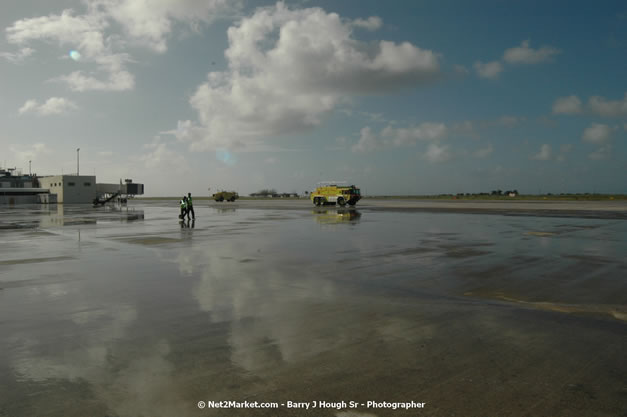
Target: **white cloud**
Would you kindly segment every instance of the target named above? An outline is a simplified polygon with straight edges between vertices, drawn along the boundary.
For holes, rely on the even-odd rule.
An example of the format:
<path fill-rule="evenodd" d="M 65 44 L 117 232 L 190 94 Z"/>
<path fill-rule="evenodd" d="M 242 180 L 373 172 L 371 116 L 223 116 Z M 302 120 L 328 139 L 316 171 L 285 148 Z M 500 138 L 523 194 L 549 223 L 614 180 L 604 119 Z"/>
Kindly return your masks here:
<path fill-rule="evenodd" d="M 378 16 L 373 16 L 366 19 L 356 19 L 352 21 L 352 26 L 357 27 L 372 31 L 379 29 L 382 25 L 382 21 Z"/>
<path fill-rule="evenodd" d="M 53 80 L 65 82 L 74 91 L 80 92 L 87 91 L 122 91 L 134 89 L 134 77 L 129 71 L 118 69 L 108 73 L 108 78 L 103 80 L 87 75 L 80 71 L 75 71 L 67 75 L 54 78 Z"/>
<path fill-rule="evenodd" d="M 616 100 L 609 100 L 601 96 L 593 96 L 589 98 L 585 108 L 585 113 L 606 117 L 627 117 L 627 91 L 622 99 Z M 583 113 L 582 101 L 575 95 L 559 98 L 553 103 L 553 113 L 572 114 L 576 114 Z"/>
<path fill-rule="evenodd" d="M 547 144 L 543 144 L 540 148 L 540 151 L 532 157 L 532 159 L 546 161 L 546 160 L 550 160 L 552 156 L 552 150 L 551 146 Z"/>
<path fill-rule="evenodd" d="M 377 137 L 372 131 L 369 127 L 363 127 L 360 132 L 360 140 L 350 148 L 354 152 L 369 152 L 377 149 L 379 145 Z"/>
<path fill-rule="evenodd" d="M 171 34 L 173 26 L 176 21 L 184 22 L 195 28 L 201 23 L 210 23 L 218 16 L 236 12 L 241 6 L 241 1 L 225 0 L 161 0 L 157 1 L 139 0 L 94 0 L 91 6 L 103 11 L 118 23 L 122 25 L 126 33 L 133 42 L 150 48 L 158 52 L 164 52 L 167 48 L 167 37 Z"/>
<path fill-rule="evenodd" d="M 499 61 L 495 61 L 484 63 L 480 61 L 476 61 L 473 66 L 476 72 L 479 77 L 484 78 L 493 79 L 498 77 L 503 70 L 503 66 Z"/>
<path fill-rule="evenodd" d="M 13 52 L 0 52 L 0 58 L 3 58 L 10 62 L 15 64 L 22 63 L 25 59 L 33 54 L 35 50 L 29 47 L 23 47 L 17 52 L 11 53 Z"/>
<path fill-rule="evenodd" d="M 612 147 L 608 144 L 601 147 L 589 154 L 588 157 L 593 160 L 601 160 L 609 158 L 611 154 Z"/>
<path fill-rule="evenodd" d="M 26 162 L 30 160 L 36 161 L 40 156 L 43 157 L 44 155 L 49 157 L 52 152 L 52 150 L 43 143 L 36 143 L 27 146 L 19 145 L 10 145 L 8 150 L 14 161 L 22 161 Z"/>
<path fill-rule="evenodd" d="M 433 163 L 438 163 L 445 162 L 451 159 L 452 155 L 448 148 L 451 148 L 447 145 L 440 145 L 433 143 L 428 146 L 427 150 L 424 155 L 424 158 Z"/>
<path fill-rule="evenodd" d="M 491 144 L 486 147 L 477 150 L 471 155 L 477 158 L 485 158 L 489 156 L 493 153 L 493 147 Z"/>
<path fill-rule="evenodd" d="M 606 117 L 623 117 L 627 116 L 627 91 L 622 100 L 607 100 L 603 97 L 597 96 L 590 97 L 588 101 L 588 109 L 594 114 Z"/>
<path fill-rule="evenodd" d="M 561 51 L 555 48 L 548 46 L 544 46 L 538 49 L 529 48 L 529 40 L 524 40 L 519 47 L 510 48 L 505 50 L 503 57 L 504 61 L 511 64 L 535 64 L 551 60 L 553 56 L 559 54 Z"/>
<path fill-rule="evenodd" d="M 190 104 L 198 113 L 199 122 L 192 125 L 197 135 L 188 135 L 187 139 L 194 149 L 211 149 L 217 146 L 241 147 L 257 140 L 312 128 L 320 124 L 323 117 L 352 95 L 387 91 L 430 81 L 439 74 L 438 56 L 432 51 L 421 49 L 407 42 L 399 44 L 385 41 L 365 44 L 352 36 L 352 22 L 343 22 L 337 14 L 314 8 L 291 10 L 281 2 L 272 7 L 260 8 L 251 16 L 243 19 L 228 30 L 229 46 L 225 53 L 230 69 L 225 72 L 209 72 L 207 81 L 199 86 L 190 100 Z"/>
<path fill-rule="evenodd" d="M 109 25 L 104 15 L 96 13 L 75 16 L 73 10 L 65 10 L 59 15 L 52 15 L 18 20 L 6 29 L 8 42 L 22 45 L 34 41 L 41 41 L 56 42 L 62 47 L 70 46 L 79 52 L 85 61 L 97 64 L 99 70 L 107 75 L 108 81 L 102 81 L 90 76 L 84 75 L 82 71 L 76 71 L 68 75 L 54 78 L 68 84 L 71 89 L 76 91 L 97 90 L 125 90 L 133 88 L 134 82 L 133 76 L 126 70 L 125 65 L 129 58 L 127 54 L 112 52 L 112 37 L 105 37 L 105 31 Z"/>
<path fill-rule="evenodd" d="M 582 112 L 582 103 L 580 99 L 575 95 L 570 95 L 572 96 L 563 97 L 556 99 L 553 105 L 552 109 L 554 114 L 577 114 Z"/>
<path fill-rule="evenodd" d="M 510 116 L 506 116 L 508 115 L 500 117 L 497 121 L 497 125 L 503 126 L 506 127 L 512 127 L 516 126 L 520 123 L 526 119 L 524 117 Z"/>
<path fill-rule="evenodd" d="M 607 142 L 611 137 L 613 130 L 610 126 L 604 124 L 594 123 L 592 125 L 585 129 L 582 135 L 582 140 L 586 142 L 597 144 L 601 144 Z"/>
<path fill-rule="evenodd" d="M 60 14 L 21 19 L 16 21 L 6 29 L 7 40 L 11 43 L 21 45 L 36 41 L 55 43 L 64 48 L 69 47 L 81 56 L 81 61 L 96 64 L 100 73 L 96 75 L 79 70 L 66 75 L 54 77 L 53 80 L 65 82 L 74 91 L 102 90 L 107 91 L 122 91 L 134 88 L 134 76 L 125 68 L 131 57 L 124 51 L 129 43 L 139 44 L 160 52 L 166 51 L 166 38 L 171 33 L 174 22 L 179 21 L 195 26 L 202 22 L 210 22 L 217 14 L 237 9 L 241 2 L 224 0 L 161 0 L 157 1 L 137 0 L 84 0 L 87 10 L 85 14 L 77 14 L 72 10 L 65 10 Z M 120 24 L 125 31 L 125 39 L 112 32 L 116 27 L 115 23 Z M 32 49 L 24 46 L 23 53 L 32 54 Z M 6 59 L 19 59 L 10 55 Z"/>
<path fill-rule="evenodd" d="M 63 114 L 78 109 L 75 103 L 67 99 L 59 97 L 51 97 L 42 104 L 41 105 L 35 100 L 27 100 L 22 107 L 18 111 L 20 115 L 28 113 L 34 113 L 42 116 Z"/>
<path fill-rule="evenodd" d="M 188 172 L 188 165 L 186 159 L 180 154 L 170 149 L 166 143 L 161 141 L 159 137 L 157 136 L 152 143 L 143 146 L 148 151 L 139 157 L 139 161 L 148 169 L 176 172 L 180 174 Z"/>
<path fill-rule="evenodd" d="M 436 141 L 445 137 L 449 131 L 444 123 L 425 122 L 416 126 L 405 128 L 400 128 L 389 125 L 383 128 L 378 134 L 374 133 L 370 127 L 361 128 L 359 141 L 350 148 L 354 152 L 369 152 L 384 146 L 391 147 L 413 146 L 419 141 Z"/>
<path fill-rule="evenodd" d="M 396 128 L 388 125 L 382 130 L 381 135 L 384 139 L 385 143 L 391 144 L 395 146 L 401 146 L 414 145 L 417 141 L 426 140 L 435 140 L 443 138 L 447 133 L 447 127 L 442 123 L 424 122 L 417 126 L 409 128 Z"/>

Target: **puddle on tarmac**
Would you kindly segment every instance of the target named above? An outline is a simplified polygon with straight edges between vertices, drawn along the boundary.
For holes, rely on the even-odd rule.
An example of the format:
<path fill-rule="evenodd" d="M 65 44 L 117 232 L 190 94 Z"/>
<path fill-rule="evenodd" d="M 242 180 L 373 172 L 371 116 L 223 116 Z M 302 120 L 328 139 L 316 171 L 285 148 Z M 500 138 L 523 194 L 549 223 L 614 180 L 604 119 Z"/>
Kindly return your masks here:
<path fill-rule="evenodd" d="M 627 225 L 625 221 L 367 210 L 316 210 L 230 209 L 222 212 L 198 203 L 194 227 L 180 227 L 176 202 L 141 203 L 119 211 L 94 210 L 90 207 L 32 208 L 22 212 L 0 208 L 4 221 L 31 227 L 0 230 L 0 416 L 151 416 L 296 415 L 291 409 L 265 410 L 197 410 L 198 400 L 277 401 L 412 401 L 428 403 L 421 412 L 384 409 L 298 411 L 298 415 L 356 417 L 412 415 L 545 415 L 562 416 L 623 415 L 626 411 L 627 373 L 625 307 L 627 303 Z M 60 262 L 15 262 L 19 260 L 56 260 Z M 524 235 L 533 230 L 551 235 Z"/>

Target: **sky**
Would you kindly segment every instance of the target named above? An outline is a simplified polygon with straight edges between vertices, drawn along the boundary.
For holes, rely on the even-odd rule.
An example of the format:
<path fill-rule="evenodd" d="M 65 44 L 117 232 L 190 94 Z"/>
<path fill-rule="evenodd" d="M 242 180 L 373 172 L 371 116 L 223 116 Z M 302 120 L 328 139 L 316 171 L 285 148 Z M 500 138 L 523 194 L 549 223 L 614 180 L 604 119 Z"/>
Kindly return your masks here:
<path fill-rule="evenodd" d="M 572 192 L 627 193 L 627 4 L 622 1 L 401 1 L 347 0 L 340 1 L 164 0 L 3 0 L 0 13 L 0 166 L 20 168 L 43 176 L 77 172 L 77 151 L 80 147 L 80 174 L 97 176 L 97 182 L 116 182 L 127 177 L 145 184 L 147 196 L 207 195 L 219 190 L 235 190 L 245 195 L 268 187 L 286 193 L 313 190 L 317 181 L 347 181 L 371 195 L 395 195 L 485 192 L 514 189 L 526 194 Z"/>

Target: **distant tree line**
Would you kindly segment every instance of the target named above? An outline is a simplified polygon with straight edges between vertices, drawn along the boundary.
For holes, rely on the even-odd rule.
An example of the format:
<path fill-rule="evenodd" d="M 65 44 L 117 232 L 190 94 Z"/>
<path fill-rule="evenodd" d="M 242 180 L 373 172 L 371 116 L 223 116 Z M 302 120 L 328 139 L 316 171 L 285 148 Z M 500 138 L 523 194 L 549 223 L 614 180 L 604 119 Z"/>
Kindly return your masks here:
<path fill-rule="evenodd" d="M 495 196 L 518 196 L 519 194 L 518 190 L 514 189 L 515 190 L 511 190 L 503 191 L 499 189 L 498 189 L 496 190 L 492 190 L 491 192 L 469 193 L 457 193 L 458 198 L 459 197 L 466 196 L 470 197 L 471 196 L 490 196 L 488 195 Z"/>

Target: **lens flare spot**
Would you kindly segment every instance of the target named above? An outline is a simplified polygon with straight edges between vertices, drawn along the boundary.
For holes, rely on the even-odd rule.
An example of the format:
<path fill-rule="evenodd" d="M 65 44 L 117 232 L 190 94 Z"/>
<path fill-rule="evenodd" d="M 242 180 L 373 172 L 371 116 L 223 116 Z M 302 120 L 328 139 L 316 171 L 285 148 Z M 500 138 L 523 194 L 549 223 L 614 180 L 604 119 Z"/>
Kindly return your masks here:
<path fill-rule="evenodd" d="M 79 61 L 81 57 L 81 53 L 75 50 L 71 50 L 69 53 L 70 58 L 74 60 L 75 61 Z"/>
<path fill-rule="evenodd" d="M 236 157 L 232 154 L 226 149 L 219 149 L 217 150 L 216 151 L 216 158 L 220 161 L 226 164 L 226 165 L 233 166 L 237 161 Z"/>

